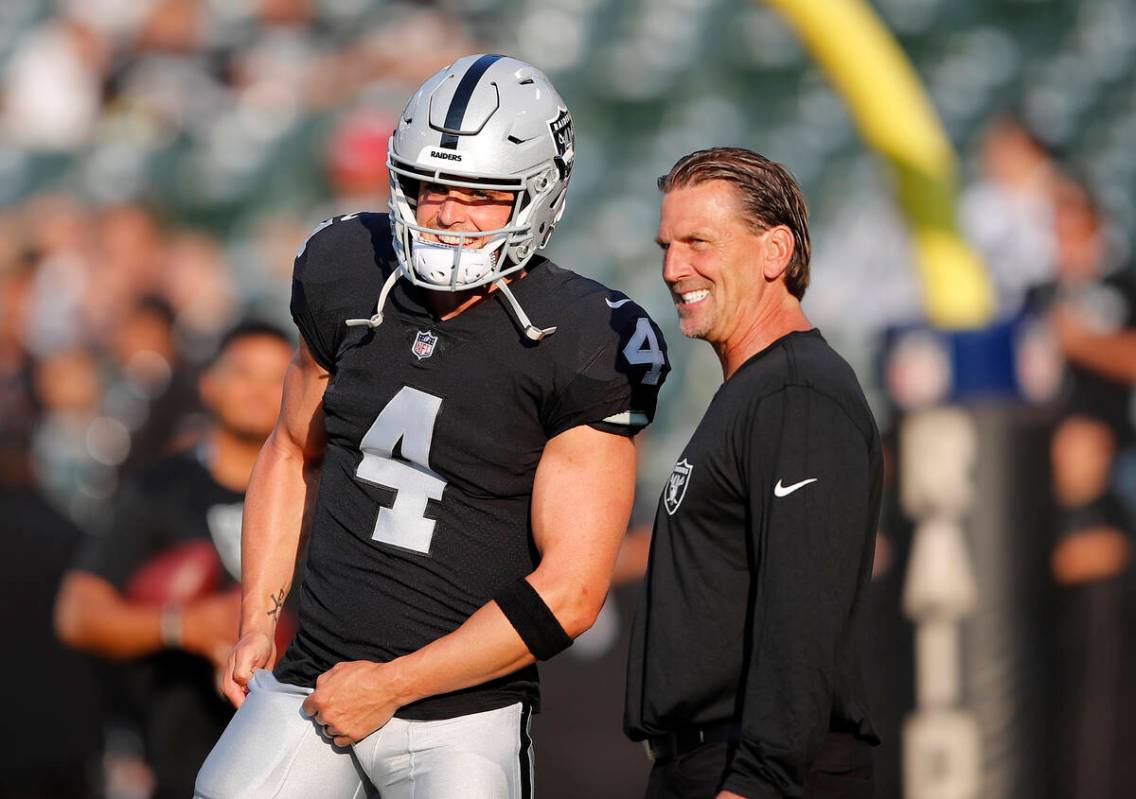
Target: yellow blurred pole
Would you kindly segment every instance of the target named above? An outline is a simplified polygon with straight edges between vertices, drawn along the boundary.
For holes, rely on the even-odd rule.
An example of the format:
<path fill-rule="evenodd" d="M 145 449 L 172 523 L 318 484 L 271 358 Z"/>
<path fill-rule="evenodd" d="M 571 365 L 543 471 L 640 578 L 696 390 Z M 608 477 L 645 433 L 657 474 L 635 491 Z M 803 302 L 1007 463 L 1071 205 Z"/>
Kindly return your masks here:
<path fill-rule="evenodd" d="M 955 220 L 956 160 L 953 151 L 908 59 L 878 17 L 863 0 L 763 0 L 785 17 L 848 105 L 864 140 L 891 164 L 898 182 L 898 199 L 912 230 L 927 316 L 935 326 L 955 329 L 979 327 L 990 321 L 994 311 L 994 295 L 983 264 L 958 233 Z"/>

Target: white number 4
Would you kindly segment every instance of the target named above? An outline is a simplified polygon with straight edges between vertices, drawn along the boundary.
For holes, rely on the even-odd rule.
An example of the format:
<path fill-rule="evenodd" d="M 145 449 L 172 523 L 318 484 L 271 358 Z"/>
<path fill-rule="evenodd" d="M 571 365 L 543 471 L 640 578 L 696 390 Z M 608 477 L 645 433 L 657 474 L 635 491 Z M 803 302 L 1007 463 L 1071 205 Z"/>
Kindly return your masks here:
<path fill-rule="evenodd" d="M 637 321 L 636 329 L 623 351 L 623 355 L 629 364 L 635 365 L 648 364 L 652 365 L 645 375 L 642 382 L 648 385 L 653 385 L 657 384 L 666 361 L 663 353 L 659 347 L 658 340 L 649 320 L 645 317 L 641 317 Z"/>
<path fill-rule="evenodd" d="M 363 458 L 356 472 L 358 479 L 398 492 L 392 506 L 380 508 L 372 536 L 373 540 L 423 554 L 429 554 L 436 521 L 423 517 L 429 500 L 440 501 L 447 482 L 429 467 L 429 456 L 436 419 L 443 399 L 405 385 L 377 416 L 360 443 Z M 394 451 L 401 440 L 401 458 L 395 458 Z"/>

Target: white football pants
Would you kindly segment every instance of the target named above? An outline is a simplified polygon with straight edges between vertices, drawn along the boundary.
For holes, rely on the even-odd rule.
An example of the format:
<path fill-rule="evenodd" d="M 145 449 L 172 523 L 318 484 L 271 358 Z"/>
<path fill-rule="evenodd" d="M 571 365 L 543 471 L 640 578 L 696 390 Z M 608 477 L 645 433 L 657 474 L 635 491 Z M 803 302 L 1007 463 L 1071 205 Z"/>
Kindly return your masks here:
<path fill-rule="evenodd" d="M 533 768 L 529 709 L 520 703 L 499 709 L 437 721 L 411 721 L 393 718 L 384 727 L 347 749 L 334 746 L 300 707 L 311 690 L 278 682 L 268 670 L 257 670 L 250 681 L 248 695 L 199 771 L 194 792 L 195 799 L 354 799 L 379 796 L 383 799 L 531 799 Z"/>

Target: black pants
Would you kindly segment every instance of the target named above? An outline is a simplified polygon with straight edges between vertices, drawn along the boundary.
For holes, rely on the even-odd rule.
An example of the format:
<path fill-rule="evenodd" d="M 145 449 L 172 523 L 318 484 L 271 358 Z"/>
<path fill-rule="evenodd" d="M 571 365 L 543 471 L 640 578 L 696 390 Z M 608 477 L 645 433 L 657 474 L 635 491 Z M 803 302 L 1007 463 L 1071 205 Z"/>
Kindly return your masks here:
<path fill-rule="evenodd" d="M 832 734 L 826 741 L 808 775 L 803 799 L 873 799 L 874 788 L 871 747 L 848 735 Z M 684 754 L 658 761 L 651 768 L 645 799 L 713 799 L 721 787 L 732 753 L 732 745 L 723 742 L 705 744 Z"/>
<path fill-rule="evenodd" d="M 1126 683 L 1131 669 L 1128 656 L 1128 625 L 1124 578 L 1113 578 L 1060 589 L 1061 617 L 1056 699 L 1063 712 L 1057 729 L 1055 761 L 1059 769 L 1060 796 L 1070 799 L 1127 796 L 1120 777 L 1129 750 L 1124 733 L 1128 712 Z"/>

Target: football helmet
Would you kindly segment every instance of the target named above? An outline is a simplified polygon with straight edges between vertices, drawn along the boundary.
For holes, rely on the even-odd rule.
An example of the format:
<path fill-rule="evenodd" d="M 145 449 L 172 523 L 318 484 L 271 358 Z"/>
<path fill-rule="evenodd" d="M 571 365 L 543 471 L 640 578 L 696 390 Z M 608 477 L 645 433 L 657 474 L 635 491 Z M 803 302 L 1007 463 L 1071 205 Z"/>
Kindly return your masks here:
<path fill-rule="evenodd" d="M 562 214 L 574 157 L 574 131 L 569 111 L 547 77 L 532 65 L 504 55 L 467 55 L 429 78 L 410 99 L 388 144 L 391 230 L 398 268 L 385 285 L 370 325 L 381 323 L 383 301 L 398 276 L 429 290 L 461 291 L 496 282 L 531 338 L 537 339 L 555 330 L 534 328 L 501 278 L 522 269 L 539 249 L 544 247 Z M 506 225 L 498 230 L 466 232 L 425 228 L 416 222 L 418 191 L 423 182 L 470 189 L 502 190 L 514 193 L 513 209 Z M 425 234 L 459 240 L 454 244 L 422 239 Z M 468 247 L 465 242 L 489 237 L 481 247 Z"/>

